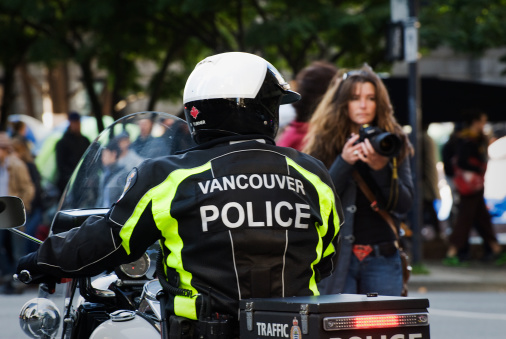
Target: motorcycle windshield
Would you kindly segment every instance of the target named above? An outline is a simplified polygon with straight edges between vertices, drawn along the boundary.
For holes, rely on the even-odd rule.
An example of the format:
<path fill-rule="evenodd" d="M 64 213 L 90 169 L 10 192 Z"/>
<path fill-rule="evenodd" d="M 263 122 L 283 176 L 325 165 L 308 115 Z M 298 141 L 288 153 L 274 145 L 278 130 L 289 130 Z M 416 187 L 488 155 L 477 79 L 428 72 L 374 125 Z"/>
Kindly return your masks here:
<path fill-rule="evenodd" d="M 119 199 L 123 191 L 129 172 L 147 159 L 175 154 L 176 152 L 196 146 L 185 121 L 168 113 L 158 112 L 141 112 L 126 116 L 116 121 L 105 129 L 91 144 L 84 154 L 72 175 L 62 196 L 58 210 L 108 208 Z"/>

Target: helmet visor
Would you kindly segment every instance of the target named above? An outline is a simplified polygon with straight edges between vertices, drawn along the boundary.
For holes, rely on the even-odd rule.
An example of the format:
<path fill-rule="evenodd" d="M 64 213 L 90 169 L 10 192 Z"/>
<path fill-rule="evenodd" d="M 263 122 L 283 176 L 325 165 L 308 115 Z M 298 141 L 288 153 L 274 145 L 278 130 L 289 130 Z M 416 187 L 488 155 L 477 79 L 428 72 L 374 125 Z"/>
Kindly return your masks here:
<path fill-rule="evenodd" d="M 273 65 L 267 62 L 267 68 L 276 79 L 278 83 L 278 85 L 282 92 L 283 93 L 280 104 L 282 105 L 292 103 L 297 101 L 301 98 L 300 94 L 294 91 L 290 90 L 290 85 L 284 79 L 281 75 Z"/>

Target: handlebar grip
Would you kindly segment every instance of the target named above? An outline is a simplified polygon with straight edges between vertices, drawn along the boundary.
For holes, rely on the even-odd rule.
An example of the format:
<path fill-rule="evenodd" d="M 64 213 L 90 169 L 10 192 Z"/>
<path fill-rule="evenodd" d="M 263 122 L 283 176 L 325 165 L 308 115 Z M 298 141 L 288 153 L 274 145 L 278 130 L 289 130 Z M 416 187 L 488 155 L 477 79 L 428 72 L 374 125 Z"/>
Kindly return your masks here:
<path fill-rule="evenodd" d="M 28 285 L 33 279 L 29 271 L 27 270 L 23 270 L 18 274 L 14 274 L 13 276 L 14 280 L 17 280 Z"/>

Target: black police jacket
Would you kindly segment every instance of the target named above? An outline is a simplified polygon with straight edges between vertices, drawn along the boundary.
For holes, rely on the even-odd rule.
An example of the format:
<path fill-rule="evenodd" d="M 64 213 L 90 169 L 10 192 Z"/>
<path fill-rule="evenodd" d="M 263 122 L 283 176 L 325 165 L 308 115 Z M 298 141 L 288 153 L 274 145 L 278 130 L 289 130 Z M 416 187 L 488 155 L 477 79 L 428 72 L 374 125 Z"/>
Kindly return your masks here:
<path fill-rule="evenodd" d="M 183 295 L 172 295 L 168 308 L 173 314 L 197 320 L 203 300 L 208 300 L 213 312 L 238 316 L 238 300 L 255 297 L 272 297 L 318 295 L 317 281 L 333 271 L 334 244 L 342 218 L 341 206 L 326 168 L 320 161 L 290 148 L 277 147 L 262 139 L 220 143 L 208 149 L 196 149 L 181 155 L 146 160 L 130 174 L 123 195 L 104 218 L 90 218 L 80 227 L 61 235 L 49 237 L 40 248 L 37 260 L 39 269 L 56 276 L 74 276 L 96 274 L 107 268 L 137 259 L 155 240 L 160 240 L 169 281 L 189 293 Z"/>

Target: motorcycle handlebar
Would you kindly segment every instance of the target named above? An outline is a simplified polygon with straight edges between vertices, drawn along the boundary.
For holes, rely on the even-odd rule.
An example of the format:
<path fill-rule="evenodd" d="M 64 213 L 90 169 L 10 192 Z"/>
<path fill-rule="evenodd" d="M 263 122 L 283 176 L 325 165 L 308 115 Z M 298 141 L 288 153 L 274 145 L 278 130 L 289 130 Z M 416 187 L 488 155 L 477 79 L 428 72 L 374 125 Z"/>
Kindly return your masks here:
<path fill-rule="evenodd" d="M 33 279 L 29 271 L 27 270 L 22 270 L 19 274 L 15 274 L 13 275 L 13 279 L 21 282 L 27 284 L 34 280 Z"/>
<path fill-rule="evenodd" d="M 29 284 L 35 281 L 43 280 L 44 276 L 45 275 L 40 275 L 32 276 L 28 270 L 22 270 L 19 274 L 15 274 L 13 275 L 13 279 L 21 282 L 25 284 Z M 51 281 L 41 282 L 40 287 L 48 293 L 52 295 L 55 291 L 55 284 L 60 281 L 53 280 Z"/>

